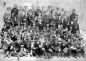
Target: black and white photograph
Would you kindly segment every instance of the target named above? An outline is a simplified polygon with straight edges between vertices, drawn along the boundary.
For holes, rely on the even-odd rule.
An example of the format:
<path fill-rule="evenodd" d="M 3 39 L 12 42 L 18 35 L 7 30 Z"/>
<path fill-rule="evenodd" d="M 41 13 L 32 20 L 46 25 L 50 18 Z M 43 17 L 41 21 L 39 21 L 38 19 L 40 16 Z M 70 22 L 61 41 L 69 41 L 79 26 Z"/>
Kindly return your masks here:
<path fill-rule="evenodd" d="M 0 61 L 86 61 L 86 0 L 0 0 Z"/>

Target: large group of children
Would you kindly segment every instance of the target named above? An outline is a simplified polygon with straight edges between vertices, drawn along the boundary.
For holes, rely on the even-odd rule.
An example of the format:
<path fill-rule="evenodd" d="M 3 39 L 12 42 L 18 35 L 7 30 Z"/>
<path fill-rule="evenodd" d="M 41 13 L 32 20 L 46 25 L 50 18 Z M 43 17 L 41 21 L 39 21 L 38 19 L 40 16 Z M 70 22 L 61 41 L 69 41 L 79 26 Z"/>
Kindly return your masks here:
<path fill-rule="evenodd" d="M 27 9 L 26 5 L 25 7 L 19 7 L 16 5 L 13 6 L 15 7 L 9 7 L 7 8 L 7 12 L 5 13 L 3 17 L 4 23 L 4 25 L 2 29 L 0 34 L 1 42 L 1 50 L 2 48 L 5 52 L 6 56 L 17 56 L 15 55 L 24 56 L 30 54 L 30 56 L 37 56 L 35 57 L 39 56 L 40 57 L 45 56 L 49 57 L 56 56 L 63 57 L 67 56 L 67 57 L 71 56 L 75 57 L 80 56 L 84 56 L 84 47 L 81 43 L 83 39 L 81 38 L 80 33 L 79 25 L 78 20 L 78 13 L 77 15 L 75 9 L 72 9 L 72 11 L 70 15 L 66 10 L 62 8 L 49 6 L 45 9 L 44 8 L 40 9 L 39 6 L 37 9 L 31 8 L 33 9 Z"/>

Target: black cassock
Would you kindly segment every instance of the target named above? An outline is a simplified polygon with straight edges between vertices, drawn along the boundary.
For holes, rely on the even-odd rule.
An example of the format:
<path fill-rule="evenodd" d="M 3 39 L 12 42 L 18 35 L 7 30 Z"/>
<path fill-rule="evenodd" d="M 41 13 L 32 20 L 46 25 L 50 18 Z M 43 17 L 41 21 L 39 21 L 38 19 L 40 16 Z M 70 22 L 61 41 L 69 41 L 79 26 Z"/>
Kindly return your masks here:
<path fill-rule="evenodd" d="M 18 15 L 18 9 L 16 8 L 14 8 L 11 10 L 11 14 L 15 14 L 13 15 L 16 16 Z"/>

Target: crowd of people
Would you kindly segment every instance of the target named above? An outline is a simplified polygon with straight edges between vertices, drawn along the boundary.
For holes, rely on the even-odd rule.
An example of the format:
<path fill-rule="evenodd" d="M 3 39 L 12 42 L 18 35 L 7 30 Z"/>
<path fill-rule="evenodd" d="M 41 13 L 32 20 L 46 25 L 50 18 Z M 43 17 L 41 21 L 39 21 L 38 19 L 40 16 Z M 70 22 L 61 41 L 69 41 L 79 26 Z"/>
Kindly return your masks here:
<path fill-rule="evenodd" d="M 57 7 L 53 8 L 52 6 L 48 6 L 47 9 L 41 8 L 43 9 L 37 8 L 38 9 L 31 8 L 33 9 L 27 9 L 26 5 L 25 7 L 19 7 L 16 5 L 15 4 L 13 8 L 8 6 L 7 11 L 4 15 L 3 20 L 4 18 L 4 25 L 2 29 L 0 34 L 1 42 L 2 45 L 1 48 L 2 49 L 5 51 L 6 56 L 16 56 L 16 55 L 20 56 L 24 56 L 30 54 L 30 56 L 43 57 L 41 56 L 49 57 L 47 58 L 54 56 L 64 57 L 67 56 L 67 57 L 71 56 L 75 57 L 80 56 L 84 56 L 84 46 L 81 45 L 81 43 L 82 39 L 80 35 L 80 31 L 78 21 L 78 13 L 77 15 L 75 9 L 72 9 L 72 10 L 71 14 L 68 14 L 68 13 L 65 9 Z"/>

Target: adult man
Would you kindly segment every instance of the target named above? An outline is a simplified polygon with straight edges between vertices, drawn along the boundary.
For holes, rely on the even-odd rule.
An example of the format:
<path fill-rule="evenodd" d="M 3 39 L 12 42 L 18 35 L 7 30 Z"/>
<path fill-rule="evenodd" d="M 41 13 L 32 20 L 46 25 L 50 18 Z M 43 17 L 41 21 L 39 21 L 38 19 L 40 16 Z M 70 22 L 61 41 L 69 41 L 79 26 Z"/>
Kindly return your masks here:
<path fill-rule="evenodd" d="M 13 9 L 11 11 L 11 17 L 17 17 L 18 13 L 17 5 L 15 4 Z"/>
<path fill-rule="evenodd" d="M 70 16 L 70 23 L 74 21 L 76 19 L 77 15 L 75 9 L 72 9 L 72 14 Z"/>

